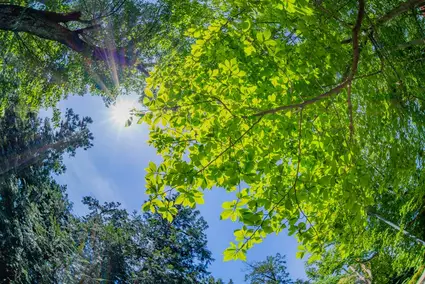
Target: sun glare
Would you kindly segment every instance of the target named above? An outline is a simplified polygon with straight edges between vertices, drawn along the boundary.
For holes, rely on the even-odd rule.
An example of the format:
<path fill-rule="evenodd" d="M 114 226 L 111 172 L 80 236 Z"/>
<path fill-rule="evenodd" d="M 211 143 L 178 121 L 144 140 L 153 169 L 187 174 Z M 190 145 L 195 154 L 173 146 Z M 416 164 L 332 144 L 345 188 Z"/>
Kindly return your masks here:
<path fill-rule="evenodd" d="M 110 107 L 110 113 L 111 119 L 117 126 L 124 127 L 124 126 L 126 122 L 131 116 L 131 110 L 137 107 L 137 102 L 135 99 L 131 99 L 127 97 L 123 98 L 119 98 L 115 103 L 115 104 Z"/>

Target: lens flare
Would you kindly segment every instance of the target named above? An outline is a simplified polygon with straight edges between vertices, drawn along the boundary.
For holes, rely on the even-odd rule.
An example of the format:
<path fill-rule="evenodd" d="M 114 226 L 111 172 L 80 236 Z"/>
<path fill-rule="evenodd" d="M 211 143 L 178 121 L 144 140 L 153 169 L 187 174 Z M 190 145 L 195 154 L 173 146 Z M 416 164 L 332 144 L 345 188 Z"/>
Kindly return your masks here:
<path fill-rule="evenodd" d="M 125 98 L 118 98 L 114 105 L 113 104 L 110 108 L 110 117 L 114 124 L 124 127 L 126 123 L 126 122 L 131 116 L 131 110 L 137 107 L 137 101 L 133 99 L 127 98 L 123 97 Z"/>

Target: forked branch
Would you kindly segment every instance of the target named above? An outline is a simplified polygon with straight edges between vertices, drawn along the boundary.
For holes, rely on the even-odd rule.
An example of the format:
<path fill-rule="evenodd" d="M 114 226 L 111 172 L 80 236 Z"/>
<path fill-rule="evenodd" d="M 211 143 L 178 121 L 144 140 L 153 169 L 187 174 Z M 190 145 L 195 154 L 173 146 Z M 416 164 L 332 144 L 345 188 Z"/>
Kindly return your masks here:
<path fill-rule="evenodd" d="M 286 105 L 275 108 L 262 111 L 256 113 L 251 116 L 263 116 L 267 114 L 273 114 L 282 111 L 292 109 L 301 108 L 319 101 L 331 96 L 337 94 L 351 83 L 356 73 L 358 68 L 358 64 L 360 56 L 360 51 L 359 36 L 364 15 L 365 9 L 365 0 L 359 0 L 359 8 L 356 23 L 352 31 L 353 39 L 352 43 L 353 47 L 353 53 L 352 60 L 351 69 L 349 73 L 342 83 L 338 85 L 330 90 L 320 95 L 297 104 Z"/>

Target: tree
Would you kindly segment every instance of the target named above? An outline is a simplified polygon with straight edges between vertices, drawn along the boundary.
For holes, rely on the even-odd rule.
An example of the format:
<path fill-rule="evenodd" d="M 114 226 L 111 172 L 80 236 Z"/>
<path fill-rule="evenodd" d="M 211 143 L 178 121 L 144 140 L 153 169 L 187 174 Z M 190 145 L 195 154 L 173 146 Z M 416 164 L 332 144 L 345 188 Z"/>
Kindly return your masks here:
<path fill-rule="evenodd" d="M 269 256 L 263 261 L 251 263 L 246 263 L 247 268 L 247 272 L 245 276 L 245 280 L 247 283 L 256 284 L 264 283 L 271 284 L 289 284 L 294 282 L 289 278 L 289 274 L 286 270 L 286 263 L 285 256 L 281 256 L 278 252 L 275 256 Z"/>
<path fill-rule="evenodd" d="M 210 251 L 206 249 L 207 243 L 207 238 L 204 231 L 209 227 L 198 211 L 187 208 L 178 207 L 178 212 L 171 223 L 164 219 L 158 214 L 150 212 L 146 212 L 143 217 L 146 221 L 144 233 L 146 239 L 152 241 L 152 257 L 146 260 L 146 265 L 140 269 L 142 273 L 148 279 L 152 278 L 151 283 L 197 283 L 206 280 L 209 273 L 207 269 L 209 264 L 213 261 Z M 163 268 L 168 267 L 169 271 Z"/>
<path fill-rule="evenodd" d="M 82 202 L 89 207 L 90 213 L 82 218 L 79 230 L 75 231 L 77 242 L 83 257 L 80 262 L 73 265 L 79 269 L 75 274 L 81 283 L 97 283 L 98 279 L 128 283 L 206 283 L 209 275 L 207 268 L 212 261 L 211 254 L 206 247 L 206 236 L 204 232 L 207 227 L 206 223 L 197 211 L 181 208 L 171 224 L 161 218 L 158 214 L 146 213 L 143 216 L 135 213 L 129 215 L 126 210 L 119 208 L 120 204 L 113 202 L 102 204 L 97 200 L 91 197 L 85 197 Z"/>
<path fill-rule="evenodd" d="M 236 198 L 224 203 L 221 218 L 240 222 L 244 225 L 235 232 L 236 243 L 232 242 L 224 254 L 224 260 L 245 259 L 245 252 L 271 233 L 279 233 L 286 227 L 290 235 L 295 234 L 300 243 L 297 256 L 302 258 L 308 253 L 312 262 L 321 258 L 330 247 L 346 265 L 353 258 L 365 258 L 377 249 L 390 251 L 403 243 L 391 264 L 394 269 L 402 269 L 402 259 L 417 268 L 423 260 L 423 228 L 415 227 L 421 224 L 425 192 L 421 172 L 424 167 L 423 150 L 424 146 L 423 93 L 423 20 L 416 9 L 423 1 L 416 0 L 396 1 L 294 1 L 276 1 L 263 2 L 241 1 L 213 1 L 209 4 L 215 18 L 204 25 L 193 26 L 185 32 L 194 42 L 189 50 L 178 50 L 158 64 L 147 80 L 144 103 L 148 109 L 139 112 L 140 120 L 151 126 L 150 143 L 164 159 L 160 164 L 148 166 L 146 178 L 147 192 L 151 196 L 144 209 L 157 208 L 167 218 L 173 214 L 175 205 L 193 206 L 203 203 L 203 190 L 221 187 L 236 194 Z M 179 192 L 175 203 L 165 202 L 168 192 Z"/>
<path fill-rule="evenodd" d="M 49 119 L 45 119 L 44 122 L 31 112 L 23 114 L 23 118 L 11 108 L 6 109 L 5 118 L 0 120 L 0 131 L 3 135 L 0 146 L 1 154 L 3 158 L 0 164 L 0 176 L 7 175 L 12 172 L 17 173 L 30 166 L 38 167 L 45 166 L 47 171 L 52 170 L 59 172 L 63 169 L 63 165 L 60 163 L 63 153 L 68 152 L 71 156 L 75 155 L 76 149 L 81 147 L 87 149 L 92 146 L 91 141 L 94 138 L 88 129 L 88 125 L 92 122 L 91 118 L 85 117 L 81 119 L 71 109 L 67 109 L 64 118 L 57 128 L 52 127 Z"/>
<path fill-rule="evenodd" d="M 6 111 L 6 116 L 0 120 L 0 152 L 1 156 L 0 189 L 0 282 L 21 283 L 28 282 L 57 283 L 65 283 L 78 281 L 82 283 L 97 283 L 100 278 L 108 281 L 154 283 L 198 283 L 207 279 L 209 273 L 207 269 L 212 260 L 211 255 L 207 248 L 205 230 L 208 226 L 196 210 L 180 208 L 171 225 L 155 213 L 135 214 L 130 215 L 115 202 L 101 204 L 93 197 L 84 197 L 83 202 L 91 210 L 86 216 L 79 218 L 72 214 L 70 203 L 65 192 L 66 187 L 56 183 L 51 174 L 61 174 L 66 169 L 61 160 L 65 153 L 75 155 L 78 148 L 90 148 L 93 137 L 88 129 L 91 119 L 86 117 L 81 118 L 71 110 L 66 111 L 63 118 L 56 126 L 51 124 L 50 119 L 41 119 L 35 114 L 11 105 Z"/>
<path fill-rule="evenodd" d="M 131 222 L 127 212 L 123 209 L 119 208 L 120 204 L 115 202 L 106 203 L 102 205 L 99 201 L 92 197 L 84 197 L 82 203 L 87 205 L 90 212 L 79 220 L 78 228 L 73 232 L 79 252 L 79 257 L 76 257 L 73 266 L 75 270 L 74 277 L 81 283 L 96 283 L 101 279 L 107 281 L 116 281 L 125 283 L 130 282 L 132 277 L 131 260 L 135 253 L 134 248 L 133 234 L 137 229 Z"/>
<path fill-rule="evenodd" d="M 298 280 L 295 280 L 294 284 L 310 284 L 310 281 L 300 279 L 296 279 Z"/>
<path fill-rule="evenodd" d="M 216 279 L 212 276 L 211 276 L 207 279 L 209 280 L 205 283 L 212 284 L 224 284 L 223 280 L 220 278 Z"/>
<path fill-rule="evenodd" d="M 44 2 L 19 1 L 8 4 L 4 3 L 0 5 L 0 51 L 3 55 L 0 59 L 0 64 L 8 66 L 0 71 L 1 97 L 0 111 L 6 107 L 10 93 L 19 94 L 19 103 L 37 110 L 40 106 L 54 107 L 58 101 L 70 94 L 101 94 L 107 103 L 113 102 L 117 95 L 128 93 L 139 93 L 144 87 L 144 80 L 152 64 L 171 48 L 184 39 L 183 35 L 170 24 L 177 22 L 183 25 L 189 24 L 179 10 L 191 11 L 193 15 L 201 12 L 203 5 L 189 5 L 190 1 L 135 1 L 131 0 L 71 1 L 42 1 Z"/>
<path fill-rule="evenodd" d="M 18 108 L 9 107 L 6 111 L 6 117 L 0 120 L 0 152 L 1 156 L 0 193 L 0 282 L 19 283 L 36 282 L 41 283 L 60 282 L 67 276 L 63 273 L 71 260 L 70 256 L 73 249 L 73 241 L 71 236 L 73 217 L 70 212 L 71 206 L 65 192 L 66 187 L 57 184 L 50 174 L 63 172 L 64 167 L 60 159 L 64 153 L 74 154 L 77 148 L 90 148 L 92 137 L 86 126 L 91 122 L 89 118 L 81 119 L 70 110 L 66 112 L 65 118 L 60 123 L 60 128 L 54 128 L 50 123 L 49 119 L 41 120 L 33 113 L 20 113 Z"/>

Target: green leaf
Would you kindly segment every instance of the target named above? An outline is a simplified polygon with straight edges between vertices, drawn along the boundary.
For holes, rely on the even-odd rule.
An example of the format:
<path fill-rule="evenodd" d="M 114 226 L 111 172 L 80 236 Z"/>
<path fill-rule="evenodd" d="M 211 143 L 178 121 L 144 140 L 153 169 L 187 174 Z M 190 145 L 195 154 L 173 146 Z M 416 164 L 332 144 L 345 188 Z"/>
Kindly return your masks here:
<path fill-rule="evenodd" d="M 149 88 L 145 88 L 144 92 L 147 97 L 149 98 L 153 98 L 153 96 L 154 96 L 152 92 Z"/>
<path fill-rule="evenodd" d="M 264 41 L 267 41 L 269 38 L 270 40 L 271 34 L 270 30 L 266 30 L 263 32 L 263 35 Z"/>
<path fill-rule="evenodd" d="M 145 202 L 142 206 L 142 211 L 145 211 L 146 212 L 150 210 L 151 204 L 149 201 L 147 202 Z"/>
<path fill-rule="evenodd" d="M 223 261 L 229 261 L 234 259 L 234 250 L 232 250 L 226 249 L 223 254 Z"/>
<path fill-rule="evenodd" d="M 154 162 L 150 161 L 149 164 L 148 169 L 149 167 L 150 172 L 155 172 L 157 169 L 156 164 Z"/>
<path fill-rule="evenodd" d="M 243 22 L 242 25 L 242 29 L 245 33 L 246 32 L 251 28 L 251 22 L 248 20 L 247 20 Z"/>
<path fill-rule="evenodd" d="M 304 251 L 300 251 L 296 253 L 296 258 L 298 259 L 302 259 L 304 257 L 305 253 Z"/>
<path fill-rule="evenodd" d="M 236 206 L 236 201 L 230 201 L 226 202 L 223 202 L 222 204 L 222 208 L 225 209 L 230 209 L 234 208 L 235 204 Z"/>
<path fill-rule="evenodd" d="M 125 127 L 127 127 L 131 126 L 132 122 L 132 121 L 131 117 L 130 119 L 127 119 L 125 123 Z"/>
<path fill-rule="evenodd" d="M 175 201 L 175 204 L 178 205 L 183 204 L 184 200 L 185 200 L 185 196 L 183 194 L 179 194 L 181 195 L 178 195 Z"/>
<path fill-rule="evenodd" d="M 220 219 L 225 220 L 229 218 L 233 215 L 234 215 L 234 214 L 233 210 L 229 209 L 225 210 L 221 213 L 220 218 Z"/>

